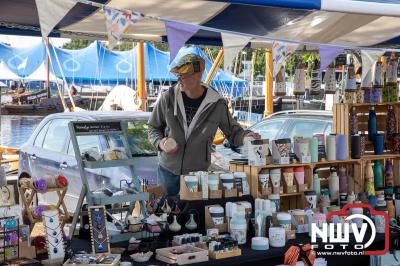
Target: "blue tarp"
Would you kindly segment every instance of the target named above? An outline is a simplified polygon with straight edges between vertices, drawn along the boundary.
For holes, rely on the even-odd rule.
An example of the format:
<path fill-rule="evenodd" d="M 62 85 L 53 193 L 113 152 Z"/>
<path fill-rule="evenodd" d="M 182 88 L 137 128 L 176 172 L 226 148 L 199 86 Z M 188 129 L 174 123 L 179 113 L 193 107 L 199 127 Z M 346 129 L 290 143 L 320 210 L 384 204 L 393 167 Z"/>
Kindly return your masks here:
<path fill-rule="evenodd" d="M 71 50 L 49 47 L 51 57 L 54 67 L 54 72 L 57 77 L 62 78 L 61 72 L 58 66 L 57 59 L 58 59 L 62 68 L 64 75 L 68 82 L 78 84 L 125 84 L 126 82 L 132 86 L 137 77 L 136 50 L 120 52 L 108 51 L 100 42 L 96 41 L 85 48 L 78 50 Z M 41 43 L 30 48 L 14 48 L 4 45 L 0 45 L 0 60 L 4 61 L 11 71 L 21 77 L 25 77 L 31 74 L 45 61 L 46 53 L 44 44 Z M 169 56 L 169 52 L 160 51 L 150 44 L 146 43 L 144 47 L 145 76 L 147 81 L 162 82 L 176 82 L 176 77 L 170 73 Z M 212 86 L 224 94 L 228 94 L 232 93 L 233 97 L 240 96 L 246 85 L 246 81 L 238 79 L 230 74 L 218 69 L 212 82 Z M 199 47 L 187 47 L 181 49 L 177 58 L 188 53 L 194 53 L 198 54 L 204 58 L 206 62 L 206 70 L 202 80 L 211 68 L 212 64 Z"/>

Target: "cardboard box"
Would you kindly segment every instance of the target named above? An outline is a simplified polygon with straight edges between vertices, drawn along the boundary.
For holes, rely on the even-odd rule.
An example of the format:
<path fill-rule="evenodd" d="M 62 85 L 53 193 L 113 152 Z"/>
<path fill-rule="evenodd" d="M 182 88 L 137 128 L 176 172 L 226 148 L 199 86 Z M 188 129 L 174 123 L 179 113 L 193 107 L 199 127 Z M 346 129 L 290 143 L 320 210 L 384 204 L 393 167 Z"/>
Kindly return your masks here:
<path fill-rule="evenodd" d="M 221 206 L 219 205 L 209 205 L 205 206 L 205 229 L 208 229 L 215 228 L 219 230 L 219 233 L 224 233 L 228 232 L 228 221 L 226 220 L 226 216 L 224 216 L 224 222 L 223 224 L 215 225 L 210 214 L 209 209 L 210 207 L 217 206 Z"/>
<path fill-rule="evenodd" d="M 297 187 L 295 183 L 295 178 L 293 178 L 293 185 L 289 186 L 289 184 L 288 186 L 284 178 L 282 178 L 283 185 L 283 189 L 284 193 L 290 194 L 291 193 L 297 193 Z"/>
<path fill-rule="evenodd" d="M 158 249 L 156 249 L 156 259 L 164 262 L 168 264 L 174 264 L 183 265 L 195 263 L 200 262 L 204 262 L 209 260 L 208 250 L 201 249 L 196 247 L 189 246 L 188 244 L 184 246 L 180 246 Z M 176 254 L 176 250 L 180 251 L 179 254 Z"/>

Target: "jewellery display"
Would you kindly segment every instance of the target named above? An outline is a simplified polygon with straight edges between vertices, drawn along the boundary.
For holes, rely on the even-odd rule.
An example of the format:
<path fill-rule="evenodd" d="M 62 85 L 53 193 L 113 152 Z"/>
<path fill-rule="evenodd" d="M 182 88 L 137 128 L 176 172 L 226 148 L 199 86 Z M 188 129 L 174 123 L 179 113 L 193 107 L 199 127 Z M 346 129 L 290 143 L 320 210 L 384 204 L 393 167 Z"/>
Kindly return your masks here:
<path fill-rule="evenodd" d="M 46 234 L 47 244 L 49 259 L 64 259 L 65 253 L 63 243 L 63 239 L 60 221 L 59 220 L 59 215 L 58 210 L 50 210 L 48 211 L 43 211 L 42 218 L 43 216 L 43 223 L 46 230 Z"/>
<path fill-rule="evenodd" d="M 17 216 L 8 216 L 0 217 L 0 264 L 9 260 L 14 259 L 19 257 L 19 221 Z"/>
<path fill-rule="evenodd" d="M 107 228 L 106 223 L 106 215 L 104 206 L 93 206 L 89 208 L 89 213 L 90 227 L 92 243 L 92 252 L 96 254 L 99 253 L 108 253 L 110 250 Z"/>
<path fill-rule="evenodd" d="M 0 207 L 15 205 L 14 190 L 14 186 L 12 185 L 6 185 L 8 186 L 4 186 L 0 187 Z"/>

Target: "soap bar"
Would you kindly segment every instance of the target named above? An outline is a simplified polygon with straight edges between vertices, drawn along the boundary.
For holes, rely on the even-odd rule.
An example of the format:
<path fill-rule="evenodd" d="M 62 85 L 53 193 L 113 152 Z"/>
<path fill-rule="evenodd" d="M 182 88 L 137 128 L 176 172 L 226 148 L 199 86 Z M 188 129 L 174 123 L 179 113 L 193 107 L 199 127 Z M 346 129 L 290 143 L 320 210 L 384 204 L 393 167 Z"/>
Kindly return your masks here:
<path fill-rule="evenodd" d="M 177 145 L 176 141 L 172 138 L 167 138 L 165 142 L 164 143 L 164 147 L 169 150 L 172 150 L 176 148 L 177 146 Z"/>

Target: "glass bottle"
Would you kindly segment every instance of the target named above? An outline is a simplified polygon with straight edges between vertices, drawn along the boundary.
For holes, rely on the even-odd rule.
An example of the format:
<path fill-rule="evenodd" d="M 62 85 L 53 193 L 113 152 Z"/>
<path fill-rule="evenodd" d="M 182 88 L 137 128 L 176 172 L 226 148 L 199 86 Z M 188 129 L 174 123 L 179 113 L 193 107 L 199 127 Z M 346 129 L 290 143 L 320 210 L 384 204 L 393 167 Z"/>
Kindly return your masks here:
<path fill-rule="evenodd" d="M 320 197 L 321 192 L 320 179 L 317 171 L 315 170 L 314 169 L 313 182 L 313 190 L 315 191 L 317 195 L 317 199 L 321 198 Z"/>
<path fill-rule="evenodd" d="M 373 171 L 374 175 L 374 183 L 376 188 L 384 187 L 383 186 L 383 179 L 382 166 L 380 161 L 379 160 L 375 160 L 374 163 Z"/>
<path fill-rule="evenodd" d="M 377 124 L 375 108 L 373 107 L 371 107 L 369 111 L 368 124 L 368 138 L 371 142 L 373 139 L 375 134 L 377 134 Z"/>
<path fill-rule="evenodd" d="M 394 110 L 392 105 L 391 104 L 388 108 L 388 112 L 386 118 L 386 127 L 387 137 L 390 141 L 393 137 L 393 136 L 396 132 L 396 118 Z"/>
<path fill-rule="evenodd" d="M 385 185 L 388 187 L 393 187 L 393 166 L 392 162 L 388 159 L 386 160 L 385 171 Z"/>
<path fill-rule="evenodd" d="M 372 162 L 368 162 L 365 166 L 365 172 L 366 188 L 365 192 L 366 191 L 368 195 L 375 195 L 374 180 L 373 164 Z"/>
<path fill-rule="evenodd" d="M 342 166 L 339 170 L 339 193 L 348 193 L 348 182 L 347 169 L 343 167 Z"/>
<path fill-rule="evenodd" d="M 350 135 L 354 135 L 358 134 L 358 123 L 357 112 L 355 107 L 352 107 L 350 114 Z"/>
<path fill-rule="evenodd" d="M 336 169 L 333 167 L 331 167 L 331 173 L 329 177 L 329 186 L 330 196 L 331 201 L 335 201 L 338 200 L 339 196 L 339 178 L 337 174 Z"/>

